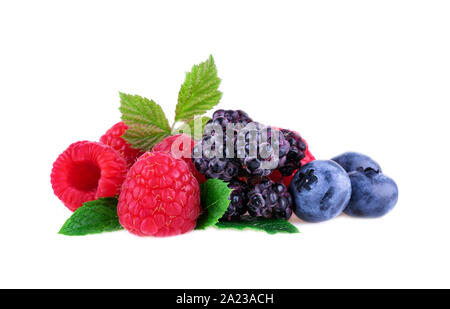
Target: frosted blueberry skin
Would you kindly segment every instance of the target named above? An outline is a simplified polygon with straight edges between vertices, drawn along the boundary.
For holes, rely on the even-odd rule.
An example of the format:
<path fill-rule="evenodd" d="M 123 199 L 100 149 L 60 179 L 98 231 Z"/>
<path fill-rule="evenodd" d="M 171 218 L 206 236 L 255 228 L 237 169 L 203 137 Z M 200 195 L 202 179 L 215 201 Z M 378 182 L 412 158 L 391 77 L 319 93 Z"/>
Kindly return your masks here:
<path fill-rule="evenodd" d="M 303 166 L 297 171 L 292 180 L 290 186 L 290 190 L 294 200 L 294 213 L 301 219 L 308 222 L 319 222 L 328 220 L 334 218 L 342 212 L 349 202 L 351 195 L 351 183 L 348 174 L 340 165 L 333 161 L 329 160 L 315 160 Z"/>
<path fill-rule="evenodd" d="M 359 168 L 365 169 L 370 168 L 378 172 L 382 172 L 381 168 L 378 163 L 366 155 L 354 152 L 347 152 L 331 159 L 336 162 L 340 165 L 349 173 L 355 171 Z"/>
<path fill-rule="evenodd" d="M 381 217 L 393 209 L 397 202 L 398 198 L 398 188 L 395 182 L 390 178 L 370 168 L 367 168 L 349 173 L 352 186 L 352 196 L 349 203 L 344 212 L 350 216 L 372 218 Z"/>

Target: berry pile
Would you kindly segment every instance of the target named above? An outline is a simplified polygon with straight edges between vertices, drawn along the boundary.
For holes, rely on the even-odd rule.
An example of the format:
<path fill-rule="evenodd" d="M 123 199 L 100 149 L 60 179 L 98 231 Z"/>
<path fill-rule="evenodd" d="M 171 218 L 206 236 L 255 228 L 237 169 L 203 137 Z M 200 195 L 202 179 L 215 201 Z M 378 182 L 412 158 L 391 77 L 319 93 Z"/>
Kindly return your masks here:
<path fill-rule="evenodd" d="M 383 174 L 380 166 L 369 157 L 358 153 L 346 153 L 330 160 L 316 160 L 309 150 L 306 141 L 295 131 L 269 126 L 255 121 L 242 110 L 216 110 L 210 119 L 201 115 L 219 103 L 222 93 L 218 90 L 220 83 L 214 61 L 211 56 L 207 61 L 195 66 L 188 72 L 179 92 L 174 124 L 170 124 L 161 107 L 152 100 L 135 95 L 120 93 L 122 120 L 100 137 L 99 142 L 82 141 L 72 144 L 56 158 L 51 173 L 51 183 L 54 193 L 73 214 L 62 227 L 60 233 L 66 235 L 82 235 L 124 229 L 138 236 L 171 236 L 210 226 L 261 229 L 269 233 L 299 231 L 288 222 L 293 213 L 303 221 L 318 222 L 333 218 L 342 213 L 359 217 L 379 217 L 390 211 L 397 203 L 398 189 L 394 181 Z"/>
<path fill-rule="evenodd" d="M 199 184 L 205 181 L 205 177 L 196 170 L 190 158 L 194 142 L 189 136 L 181 134 L 168 137 L 153 147 L 152 152 L 144 152 L 134 148 L 121 137 L 128 128 L 123 122 L 119 122 L 106 132 L 100 139 L 101 143 L 95 142 L 83 141 L 72 144 L 58 157 L 53 166 L 51 177 L 51 182 L 55 194 L 71 211 L 75 211 L 85 203 L 102 198 L 118 196 L 117 213 L 120 225 L 132 233 L 141 236 L 170 236 L 184 233 L 194 229 L 196 222 L 201 210 Z"/>
<path fill-rule="evenodd" d="M 229 182 L 229 187 L 233 189 L 230 198 L 230 206 L 220 221 L 239 221 L 244 214 L 253 217 L 275 218 L 288 220 L 292 214 L 292 197 L 284 182 L 287 178 L 291 178 L 296 170 L 300 168 L 308 150 L 307 145 L 299 134 L 289 130 L 276 128 L 252 121 L 248 114 L 240 110 L 217 110 L 204 129 L 202 139 L 194 146 L 192 160 L 197 170 L 208 178 L 217 178 Z M 314 158 L 310 154 L 308 158 L 311 162 Z"/>

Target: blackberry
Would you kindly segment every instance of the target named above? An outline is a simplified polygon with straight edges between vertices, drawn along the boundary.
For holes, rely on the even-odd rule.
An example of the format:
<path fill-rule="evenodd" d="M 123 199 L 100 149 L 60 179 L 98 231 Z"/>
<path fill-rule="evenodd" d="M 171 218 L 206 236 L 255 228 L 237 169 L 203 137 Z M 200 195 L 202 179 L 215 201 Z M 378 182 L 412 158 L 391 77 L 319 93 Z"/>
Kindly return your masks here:
<path fill-rule="evenodd" d="M 193 156 L 192 160 L 196 168 L 200 173 L 204 174 L 206 178 L 217 178 L 225 181 L 229 181 L 242 174 L 242 169 L 241 164 L 236 155 L 236 140 L 239 128 L 244 126 L 252 120 L 246 113 L 240 110 L 217 110 L 213 115 L 213 117 L 205 126 L 202 140 L 197 143 L 193 150 Z M 228 125 L 239 125 L 230 132 L 227 131 Z M 220 133 L 217 126 L 222 128 Z"/>
<path fill-rule="evenodd" d="M 225 181 L 229 181 L 236 177 L 240 174 L 241 170 L 240 162 L 235 158 L 227 158 L 227 147 L 226 147 L 228 138 L 220 135 L 209 135 L 204 137 L 194 146 L 192 159 L 196 169 L 207 178 L 217 178 Z"/>
<path fill-rule="evenodd" d="M 267 178 L 263 178 L 259 183 L 251 187 L 249 194 L 248 211 L 251 216 L 256 217 L 275 218 L 288 220 L 292 214 L 292 198 L 290 193 L 285 185 L 280 183 L 276 183 Z"/>
<path fill-rule="evenodd" d="M 219 109 L 214 112 L 211 120 L 208 121 L 204 128 L 204 132 L 211 132 L 211 134 L 214 134 L 214 125 L 218 125 L 222 127 L 222 134 L 224 135 L 226 134 L 228 125 L 239 125 L 238 128 L 244 127 L 253 120 L 248 116 L 248 114 L 241 110 L 227 110 Z"/>
<path fill-rule="evenodd" d="M 247 212 L 248 195 L 249 187 L 245 182 L 236 179 L 231 181 L 228 185 L 229 188 L 233 190 L 229 196 L 230 202 L 228 209 L 220 220 L 221 221 L 232 221 L 240 219 L 241 216 Z"/>
<path fill-rule="evenodd" d="M 296 170 L 301 167 L 301 160 L 305 158 L 305 153 L 307 146 L 302 139 L 300 135 L 292 131 L 285 129 L 281 129 L 281 133 L 282 132 L 285 139 L 289 144 L 289 150 L 287 154 L 286 159 L 283 163 L 278 169 L 283 176 L 291 176 L 294 172 Z"/>
<path fill-rule="evenodd" d="M 245 127 L 239 134 L 236 143 L 236 148 L 237 156 L 240 160 L 246 173 L 250 176 L 256 176 L 261 177 L 268 176 L 276 168 L 284 165 L 290 147 L 289 144 L 280 131 L 269 126 L 266 126 L 256 122 L 252 122 Z M 274 139 L 275 134 L 278 134 L 278 140 Z M 278 157 L 275 150 L 278 147 Z"/>

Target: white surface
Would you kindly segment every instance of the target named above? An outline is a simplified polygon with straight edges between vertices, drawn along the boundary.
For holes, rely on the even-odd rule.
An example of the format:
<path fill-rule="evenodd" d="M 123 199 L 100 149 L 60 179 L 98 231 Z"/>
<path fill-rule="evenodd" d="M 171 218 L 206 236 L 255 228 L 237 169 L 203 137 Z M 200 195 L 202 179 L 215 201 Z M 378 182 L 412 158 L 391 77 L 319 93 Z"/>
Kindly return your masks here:
<path fill-rule="evenodd" d="M 449 159 L 450 47 L 450 5 L 448 1 L 389 1 L 159 1 L 4 1 L 0 2 L 0 70 L 2 151 L 0 233 L 0 288 L 36 287 L 93 288 L 123 287 L 150 288 L 214 288 L 385 287 L 449 287 Z M 317 157 L 326 159 L 348 150 L 355 150 L 371 155 L 398 184 L 401 195 L 397 207 L 383 219 L 363 220 L 343 216 L 321 224 L 296 223 L 302 234 L 269 236 L 263 233 L 214 230 L 198 231 L 177 237 L 161 239 L 135 237 L 125 231 L 79 238 L 59 236 L 57 232 L 70 213 L 52 193 L 49 176 L 53 161 L 70 143 L 80 140 L 95 140 L 120 118 L 118 91 L 142 95 L 158 101 L 172 120 L 179 87 L 191 66 L 206 59 L 210 53 L 214 55 L 222 82 L 222 108 L 242 108 L 259 121 L 300 131 Z"/>

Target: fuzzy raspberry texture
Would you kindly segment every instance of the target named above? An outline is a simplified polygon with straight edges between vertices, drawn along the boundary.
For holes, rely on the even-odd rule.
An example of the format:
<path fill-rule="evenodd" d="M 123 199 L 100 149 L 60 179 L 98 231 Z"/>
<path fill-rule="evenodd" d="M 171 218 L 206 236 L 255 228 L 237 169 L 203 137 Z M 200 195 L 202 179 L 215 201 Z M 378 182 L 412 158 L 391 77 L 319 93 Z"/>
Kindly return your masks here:
<path fill-rule="evenodd" d="M 198 217 L 200 213 L 200 191 L 198 182 L 189 171 L 189 167 L 183 160 L 174 158 L 170 153 L 152 151 L 144 154 L 130 169 L 121 189 L 118 206 L 118 214 L 121 225 L 130 232 L 139 236 L 171 236 L 185 233 L 194 229 Z"/>
<path fill-rule="evenodd" d="M 123 122 L 119 122 L 112 127 L 100 138 L 100 142 L 104 144 L 108 145 L 119 152 L 125 159 L 127 161 L 128 167 L 131 167 L 135 162 L 143 153 L 141 150 L 132 148 L 130 144 L 123 139 L 122 136 L 126 131 L 129 127 Z"/>
<path fill-rule="evenodd" d="M 51 182 L 55 195 L 73 212 L 85 202 L 94 200 L 100 197 L 112 197 L 118 195 L 120 187 L 124 181 L 127 170 L 127 164 L 125 160 L 117 151 L 110 147 L 101 143 L 85 141 L 80 141 L 69 146 L 57 159 L 54 163 L 51 175 Z"/>
<path fill-rule="evenodd" d="M 183 159 L 187 164 L 191 172 L 199 183 L 203 183 L 207 180 L 204 175 L 197 171 L 191 159 L 192 154 L 192 150 L 195 143 L 193 139 L 187 135 L 183 134 L 180 134 L 168 137 L 153 147 L 152 151 L 157 151 L 169 153 L 176 158 Z"/>

